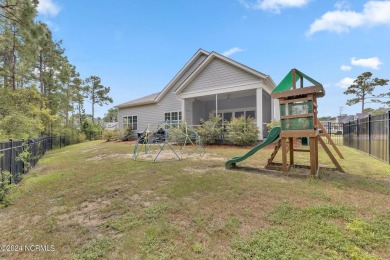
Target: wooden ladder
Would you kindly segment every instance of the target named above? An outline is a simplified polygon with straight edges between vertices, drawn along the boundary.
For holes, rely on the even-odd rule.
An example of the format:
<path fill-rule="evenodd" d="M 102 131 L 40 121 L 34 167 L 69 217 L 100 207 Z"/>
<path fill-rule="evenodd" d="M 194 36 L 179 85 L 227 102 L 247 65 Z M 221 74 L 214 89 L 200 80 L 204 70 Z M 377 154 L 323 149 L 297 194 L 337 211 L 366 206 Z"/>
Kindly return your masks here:
<path fill-rule="evenodd" d="M 272 164 L 273 161 L 281 146 L 281 139 L 279 139 L 277 143 L 275 145 L 274 151 L 272 153 L 269 159 L 268 158 L 267 166 L 271 164 Z"/>

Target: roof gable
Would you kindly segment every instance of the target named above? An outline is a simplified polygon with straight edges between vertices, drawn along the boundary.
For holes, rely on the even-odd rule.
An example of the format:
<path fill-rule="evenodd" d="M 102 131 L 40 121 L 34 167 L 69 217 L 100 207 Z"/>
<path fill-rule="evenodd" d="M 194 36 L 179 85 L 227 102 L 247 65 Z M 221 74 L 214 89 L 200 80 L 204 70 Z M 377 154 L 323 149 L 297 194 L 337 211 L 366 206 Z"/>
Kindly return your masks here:
<path fill-rule="evenodd" d="M 156 98 L 156 102 L 159 102 L 163 97 L 175 84 L 177 82 L 186 74 L 191 67 L 191 66 L 195 64 L 201 56 L 208 56 L 209 54 L 210 53 L 202 49 L 199 49 L 194 55 L 185 65 L 175 76 L 160 93 Z M 203 60 L 199 63 L 201 64 L 204 62 Z M 192 72 L 190 72 L 189 74 L 190 76 Z M 185 81 L 185 79 L 182 80 Z"/>
<path fill-rule="evenodd" d="M 265 79 L 269 81 L 270 85 L 274 86 L 275 85 L 271 78 L 267 75 L 253 69 L 235 61 L 215 52 L 212 52 L 192 74 L 175 90 L 176 93 L 180 93 L 186 88 L 190 85 L 190 83 L 197 79 L 200 74 L 207 69 L 212 62 L 216 59 L 225 63 L 231 67 L 235 69 L 238 69 L 248 73 L 248 74 L 257 79 Z"/>

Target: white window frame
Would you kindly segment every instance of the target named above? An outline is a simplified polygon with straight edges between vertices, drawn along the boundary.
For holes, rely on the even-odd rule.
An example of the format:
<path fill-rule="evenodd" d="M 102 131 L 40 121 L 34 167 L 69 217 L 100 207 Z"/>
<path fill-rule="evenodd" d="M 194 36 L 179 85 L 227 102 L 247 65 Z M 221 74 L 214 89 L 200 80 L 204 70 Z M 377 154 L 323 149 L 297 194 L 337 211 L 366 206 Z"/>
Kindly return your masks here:
<path fill-rule="evenodd" d="M 129 116 L 124 116 L 122 120 L 123 120 L 122 123 L 123 121 L 123 128 L 127 128 L 127 127 L 131 126 L 132 131 L 133 130 L 137 130 L 138 127 L 138 115 L 127 115 Z M 136 117 L 137 119 L 136 126 L 137 126 L 135 129 L 134 126 L 134 117 Z M 131 116 L 132 120 L 131 124 L 129 123 L 129 119 Z M 127 118 L 127 124 L 124 123 L 124 119 L 125 118 Z"/>
<path fill-rule="evenodd" d="M 167 122 L 173 121 L 172 119 L 172 115 L 173 113 L 177 113 L 177 115 L 178 119 L 174 121 L 179 121 L 179 122 L 183 120 L 183 114 L 181 110 L 178 111 L 176 111 L 164 112 L 164 121 Z M 165 115 L 168 114 L 169 114 L 170 119 L 168 120 L 165 119 Z"/>

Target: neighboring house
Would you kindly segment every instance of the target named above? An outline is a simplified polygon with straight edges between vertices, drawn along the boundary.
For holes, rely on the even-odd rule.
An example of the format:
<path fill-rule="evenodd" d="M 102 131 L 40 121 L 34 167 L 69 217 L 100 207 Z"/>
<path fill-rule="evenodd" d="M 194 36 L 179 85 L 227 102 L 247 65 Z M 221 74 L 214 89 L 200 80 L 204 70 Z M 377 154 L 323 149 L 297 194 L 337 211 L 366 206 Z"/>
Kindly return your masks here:
<path fill-rule="evenodd" d="M 114 129 L 118 128 L 118 122 L 103 122 L 103 128 L 106 130 L 116 130 Z"/>
<path fill-rule="evenodd" d="M 370 113 L 364 112 L 362 113 L 356 113 L 356 115 L 355 115 L 353 120 L 361 119 L 369 116 Z"/>
<path fill-rule="evenodd" d="M 336 123 L 349 123 L 347 122 L 352 121 L 354 120 L 354 116 L 352 115 L 342 114 L 344 115 L 337 116 L 336 119 Z"/>
<path fill-rule="evenodd" d="M 234 116 L 254 117 L 255 121 L 261 132 L 260 139 L 267 134 L 265 125 L 274 118 L 274 103 L 270 94 L 276 86 L 271 77 L 246 66 L 215 52 L 210 52 L 200 49 L 195 54 L 168 84 L 161 92 L 153 94 L 115 106 L 118 110 L 119 128 L 129 126 L 138 132 L 142 132 L 150 124 L 163 121 L 180 120 L 186 120 L 188 124 L 199 125 L 201 118 L 207 120 L 210 113 L 216 113 L 222 116 L 223 120 L 228 121 Z"/>

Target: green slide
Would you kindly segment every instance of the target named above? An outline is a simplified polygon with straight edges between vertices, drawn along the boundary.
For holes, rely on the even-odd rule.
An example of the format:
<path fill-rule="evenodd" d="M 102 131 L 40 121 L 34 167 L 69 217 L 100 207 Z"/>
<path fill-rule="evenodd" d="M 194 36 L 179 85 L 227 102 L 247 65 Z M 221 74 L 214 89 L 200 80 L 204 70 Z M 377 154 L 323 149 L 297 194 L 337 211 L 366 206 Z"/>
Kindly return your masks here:
<path fill-rule="evenodd" d="M 236 163 L 240 162 L 248 158 L 262 148 L 267 146 L 275 141 L 279 138 L 280 131 L 280 127 L 274 127 L 270 132 L 266 140 L 260 144 L 256 146 L 250 150 L 244 155 L 242 156 L 234 157 L 226 162 L 225 165 L 226 169 L 230 169 L 233 167 L 235 167 Z"/>

